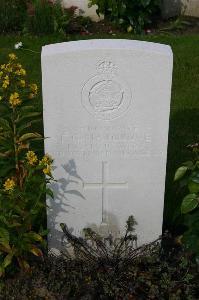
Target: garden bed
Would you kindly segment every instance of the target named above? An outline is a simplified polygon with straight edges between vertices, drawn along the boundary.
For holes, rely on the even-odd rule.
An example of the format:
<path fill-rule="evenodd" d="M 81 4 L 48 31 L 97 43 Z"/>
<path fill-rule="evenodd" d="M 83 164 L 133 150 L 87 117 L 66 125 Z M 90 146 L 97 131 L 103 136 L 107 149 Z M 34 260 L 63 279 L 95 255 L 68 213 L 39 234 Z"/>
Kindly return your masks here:
<path fill-rule="evenodd" d="M 5 300 L 45 299 L 54 300 L 76 299 L 78 300 L 85 299 L 127 299 L 142 300 L 149 299 L 190 300 L 194 300 L 198 299 L 199 289 L 198 283 L 199 277 L 198 267 L 195 262 L 188 254 L 178 247 L 166 252 L 162 251 L 158 245 L 152 247 L 149 253 L 142 255 L 130 263 L 121 260 L 119 269 L 116 269 L 114 262 L 105 263 L 96 261 L 95 262 L 69 261 L 51 256 L 45 257 L 44 261 L 33 261 L 32 274 L 19 273 L 1 282 L 0 299 Z"/>

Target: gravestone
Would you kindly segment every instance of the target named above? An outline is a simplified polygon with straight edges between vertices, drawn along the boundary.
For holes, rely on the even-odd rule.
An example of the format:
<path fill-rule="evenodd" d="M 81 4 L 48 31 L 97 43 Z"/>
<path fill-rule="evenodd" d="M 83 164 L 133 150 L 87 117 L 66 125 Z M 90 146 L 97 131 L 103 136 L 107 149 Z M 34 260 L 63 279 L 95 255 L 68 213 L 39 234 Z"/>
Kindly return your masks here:
<path fill-rule="evenodd" d="M 175 17 L 181 15 L 183 5 L 181 0 L 162 0 L 161 3 L 161 8 L 162 16 L 164 19 L 168 19 L 172 17 Z"/>
<path fill-rule="evenodd" d="M 153 241 L 162 233 L 162 227 L 168 134 L 172 73 L 172 52 L 170 46 L 146 42 L 126 40 L 87 40 L 43 46 L 42 55 L 43 97 L 44 115 L 45 151 L 53 156 L 55 169 L 53 173 L 56 181 L 53 186 L 55 200 L 47 200 L 48 204 L 49 248 L 54 251 L 63 249 L 60 223 L 66 223 L 71 232 L 78 236 L 82 236 L 84 227 L 90 227 L 98 231 L 105 237 L 110 234 L 116 239 L 124 233 L 126 221 L 130 215 L 134 216 L 137 222 L 136 231 L 138 246 Z"/>

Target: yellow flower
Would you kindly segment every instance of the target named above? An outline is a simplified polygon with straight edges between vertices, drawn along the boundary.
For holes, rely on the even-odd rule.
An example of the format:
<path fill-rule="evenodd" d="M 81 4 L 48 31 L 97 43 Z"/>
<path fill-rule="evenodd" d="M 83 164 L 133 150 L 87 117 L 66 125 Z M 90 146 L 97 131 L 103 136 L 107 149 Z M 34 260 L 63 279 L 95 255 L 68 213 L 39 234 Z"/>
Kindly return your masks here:
<path fill-rule="evenodd" d="M 10 64 L 11 63 L 7 64 L 5 69 L 7 69 L 5 70 L 10 73 L 14 70 L 13 69 Z"/>
<path fill-rule="evenodd" d="M 51 165 L 53 161 L 53 160 L 50 155 L 46 154 L 39 163 L 40 166 L 43 166 L 43 173 L 47 175 L 51 176 L 51 169 L 52 171 Z"/>
<path fill-rule="evenodd" d="M 13 179 L 7 179 L 4 184 L 4 191 L 8 192 L 12 192 L 14 189 L 16 185 Z"/>
<path fill-rule="evenodd" d="M 19 95 L 16 91 L 15 93 L 11 94 L 9 100 L 10 105 L 14 107 L 21 104 L 22 101 L 21 100 L 19 97 Z"/>
<path fill-rule="evenodd" d="M 3 98 L 2 95 L 1 97 L 0 95 L 0 102 Z"/>
<path fill-rule="evenodd" d="M 21 75 L 20 70 L 16 70 L 15 73 L 15 74 L 20 76 Z"/>
<path fill-rule="evenodd" d="M 3 76 L 3 72 L 1 70 L 0 74 L 0 78 Z"/>
<path fill-rule="evenodd" d="M 6 66 L 5 65 L 4 63 L 2 66 L 1 64 L 1 69 L 4 70 Z"/>
<path fill-rule="evenodd" d="M 33 166 L 37 163 L 38 159 L 34 151 L 28 151 L 26 155 L 26 160 L 27 158 L 28 164 L 30 164 L 32 166 Z"/>
<path fill-rule="evenodd" d="M 29 85 L 31 92 L 29 95 L 29 99 L 30 99 L 34 98 L 37 94 L 38 92 L 38 88 L 36 84 L 31 84 Z"/>
<path fill-rule="evenodd" d="M 21 68 L 20 71 L 20 75 L 24 75 L 22 76 L 26 75 L 26 73 L 25 69 Z"/>
<path fill-rule="evenodd" d="M 37 94 L 38 89 L 37 84 L 30 84 L 30 88 L 33 93 L 36 94 Z"/>
<path fill-rule="evenodd" d="M 14 53 L 10 53 L 9 56 L 10 59 L 12 60 L 16 60 L 17 58 L 17 57 Z"/>
<path fill-rule="evenodd" d="M 53 161 L 53 160 L 50 155 L 47 154 L 45 155 L 44 156 L 40 162 L 39 164 L 41 165 L 48 166 L 46 165 L 51 165 Z"/>
<path fill-rule="evenodd" d="M 25 69 L 21 68 L 21 69 L 15 71 L 15 74 L 19 76 L 25 76 L 26 74 L 26 73 Z"/>
<path fill-rule="evenodd" d="M 52 176 L 51 175 L 51 167 L 52 166 L 48 165 L 43 169 L 43 173 L 46 175 Z"/>
<path fill-rule="evenodd" d="M 10 83 L 9 78 L 10 77 L 6 76 L 4 81 L 3 82 L 2 87 L 6 89 Z"/>
<path fill-rule="evenodd" d="M 21 87 L 25 87 L 26 83 L 25 80 L 20 80 L 20 83 Z"/>

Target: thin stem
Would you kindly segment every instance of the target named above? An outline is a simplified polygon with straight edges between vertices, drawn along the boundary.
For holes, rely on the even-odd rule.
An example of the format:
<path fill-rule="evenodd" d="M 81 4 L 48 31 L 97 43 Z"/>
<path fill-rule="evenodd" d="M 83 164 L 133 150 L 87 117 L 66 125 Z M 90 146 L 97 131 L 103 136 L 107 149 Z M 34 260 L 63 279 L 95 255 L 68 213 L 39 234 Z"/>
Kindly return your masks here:
<path fill-rule="evenodd" d="M 27 48 L 21 48 L 21 50 L 29 51 L 30 52 L 39 54 L 41 53 Z"/>
<path fill-rule="evenodd" d="M 13 116 L 12 120 L 13 126 L 13 139 L 14 145 L 15 159 L 15 163 L 16 171 L 19 171 L 19 163 L 18 154 L 17 139 L 17 133 L 15 116 L 16 112 L 14 106 L 13 109 Z"/>

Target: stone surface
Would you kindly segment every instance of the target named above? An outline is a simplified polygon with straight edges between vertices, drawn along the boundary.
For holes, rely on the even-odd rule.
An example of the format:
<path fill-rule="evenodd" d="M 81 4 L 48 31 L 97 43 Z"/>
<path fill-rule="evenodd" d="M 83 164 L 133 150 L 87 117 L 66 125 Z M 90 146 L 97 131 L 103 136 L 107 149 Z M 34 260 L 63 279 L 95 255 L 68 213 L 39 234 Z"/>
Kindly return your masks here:
<path fill-rule="evenodd" d="M 49 249 L 62 249 L 61 241 L 62 235 L 59 224 L 62 222 L 67 224 L 73 234 L 82 235 L 83 228 L 90 227 L 99 231 L 105 236 L 110 233 L 117 239 L 125 230 L 125 223 L 130 215 L 134 215 L 137 221 L 136 232 L 138 239 L 138 245 L 152 241 L 161 234 L 163 213 L 168 131 L 172 72 L 172 52 L 169 46 L 145 42 L 125 40 L 89 40 L 50 45 L 43 47 L 42 59 L 44 121 L 45 137 L 50 137 L 45 140 L 45 150 L 54 157 L 55 163 L 54 177 L 58 180 L 54 185 L 55 200 L 47 200 L 50 207 L 48 211 L 48 225 L 51 231 L 49 238 Z"/>
<path fill-rule="evenodd" d="M 161 3 L 161 5 L 162 17 L 166 19 L 173 17 L 178 16 L 181 14 L 182 8 L 183 5 L 181 0 L 162 0 Z"/>
<path fill-rule="evenodd" d="M 185 15 L 195 17 L 199 17 L 199 1 L 197 0 L 182 0 L 183 6 L 183 11 L 182 11 Z"/>
<path fill-rule="evenodd" d="M 163 18 L 167 19 L 168 18 L 181 15 L 181 14 L 194 17 L 199 17 L 199 1 L 197 0 L 162 0 L 161 5 L 161 9 Z"/>

